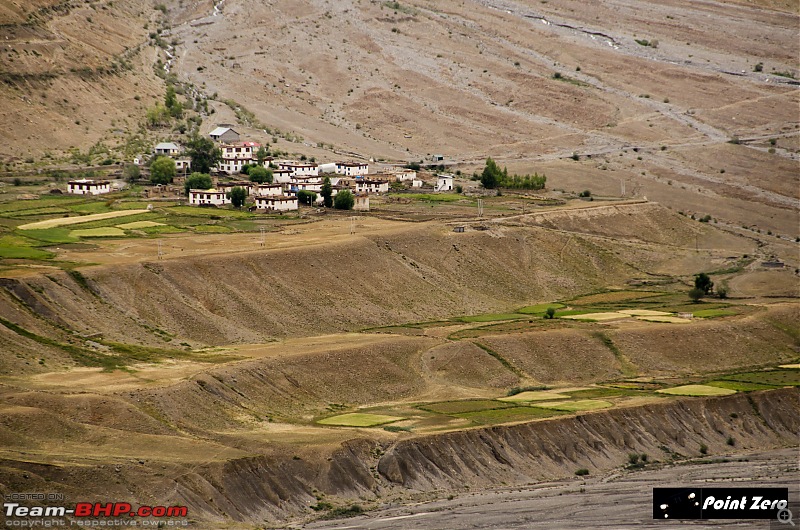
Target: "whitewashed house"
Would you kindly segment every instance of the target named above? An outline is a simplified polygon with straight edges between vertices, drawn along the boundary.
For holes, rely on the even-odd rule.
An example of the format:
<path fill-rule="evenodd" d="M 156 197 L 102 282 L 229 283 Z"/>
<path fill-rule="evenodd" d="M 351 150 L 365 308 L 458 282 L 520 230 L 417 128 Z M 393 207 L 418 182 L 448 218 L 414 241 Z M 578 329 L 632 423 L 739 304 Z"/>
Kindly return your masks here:
<path fill-rule="evenodd" d="M 255 206 L 257 210 L 274 211 L 287 211 L 298 210 L 299 206 L 297 197 L 289 195 L 280 195 L 278 196 L 257 196 L 255 199 Z"/>
<path fill-rule="evenodd" d="M 227 192 L 215 189 L 202 190 L 198 189 L 193 189 L 189 191 L 189 205 L 209 205 L 220 206 L 231 203 L 231 200 L 227 196 Z"/>
<path fill-rule="evenodd" d="M 277 169 L 272 169 L 273 179 L 273 183 L 288 184 L 292 181 L 293 174 L 291 170 Z"/>
<path fill-rule="evenodd" d="M 356 194 L 371 193 L 375 194 L 380 193 L 388 193 L 389 189 L 389 183 L 385 181 L 364 179 L 360 180 L 356 180 Z"/>
<path fill-rule="evenodd" d="M 111 192 L 110 182 L 105 180 L 99 181 L 95 181 L 91 179 L 80 179 L 69 181 L 67 185 L 67 193 L 79 195 L 97 195 Z"/>
<path fill-rule="evenodd" d="M 403 168 L 395 168 L 390 172 L 394 175 L 396 182 L 410 182 L 416 179 L 417 175 L 417 172 L 411 169 Z"/>
<path fill-rule="evenodd" d="M 368 174 L 369 170 L 369 167 L 367 163 L 351 162 L 337 162 L 335 165 L 335 173 L 347 176 L 362 176 Z"/>
<path fill-rule="evenodd" d="M 176 169 L 178 172 L 187 173 L 191 168 L 191 159 L 187 157 L 181 157 L 175 159 Z"/>
<path fill-rule="evenodd" d="M 253 142 L 242 142 L 240 143 L 224 144 L 220 146 L 222 158 L 217 167 L 220 172 L 224 172 L 228 174 L 235 174 L 241 172 L 244 165 L 254 165 L 258 164 L 257 152 L 261 146 L 257 143 Z M 266 160 L 263 167 L 267 167 L 267 162 Z"/>
<path fill-rule="evenodd" d="M 283 195 L 283 184 L 260 184 L 254 188 L 254 195 L 257 197 L 263 197 L 278 196 Z"/>
<path fill-rule="evenodd" d="M 423 181 L 418 179 L 414 179 L 411 184 L 412 188 L 422 188 L 424 183 Z"/>
<path fill-rule="evenodd" d="M 293 176 L 319 176 L 319 166 L 315 163 L 305 163 L 289 161 L 284 161 L 277 164 L 279 169 L 291 171 Z"/>
<path fill-rule="evenodd" d="M 161 142 L 156 145 L 153 152 L 154 156 L 164 156 L 175 157 L 179 155 L 182 151 L 181 147 L 177 144 L 172 142 Z"/>
<path fill-rule="evenodd" d="M 440 192 L 452 191 L 453 187 L 454 177 L 451 175 L 437 175 L 437 182 L 435 191 Z"/>

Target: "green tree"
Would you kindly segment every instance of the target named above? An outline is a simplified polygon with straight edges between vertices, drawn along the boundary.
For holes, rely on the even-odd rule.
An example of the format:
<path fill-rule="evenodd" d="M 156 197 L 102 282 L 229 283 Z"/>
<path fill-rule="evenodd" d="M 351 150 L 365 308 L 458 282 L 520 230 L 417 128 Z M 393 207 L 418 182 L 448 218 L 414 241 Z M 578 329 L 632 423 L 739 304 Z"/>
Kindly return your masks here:
<path fill-rule="evenodd" d="M 140 177 L 141 171 L 138 165 L 131 163 L 126 164 L 123 170 L 123 177 L 130 182 L 132 182 Z"/>
<path fill-rule="evenodd" d="M 173 85 L 168 85 L 167 87 L 164 104 L 167 109 L 171 109 L 178 103 L 177 99 L 176 92 Z"/>
<path fill-rule="evenodd" d="M 298 203 L 300 204 L 312 206 L 316 202 L 317 195 L 315 192 L 306 190 L 301 190 L 297 192 Z"/>
<path fill-rule="evenodd" d="M 272 171 L 262 166 L 254 166 L 250 168 L 249 173 L 250 180 L 255 183 L 263 184 L 264 183 L 272 183 L 273 179 Z"/>
<path fill-rule="evenodd" d="M 237 208 L 241 208 L 244 203 L 247 196 L 246 190 L 242 187 L 237 186 L 233 188 L 227 193 L 227 197 L 231 200 L 233 206 Z"/>
<path fill-rule="evenodd" d="M 163 156 L 157 158 L 150 164 L 150 179 L 153 184 L 167 184 L 173 181 L 176 174 L 176 165 L 173 159 Z"/>
<path fill-rule="evenodd" d="M 348 190 L 341 190 L 334 198 L 334 205 L 335 209 L 346 210 L 351 210 L 354 206 L 355 202 L 355 198 L 353 194 Z"/>
<path fill-rule="evenodd" d="M 701 289 L 704 294 L 709 294 L 713 289 L 714 284 L 710 277 L 706 273 L 702 272 L 695 276 L 694 284 L 696 289 Z"/>
<path fill-rule="evenodd" d="M 491 158 L 487 158 L 485 167 L 481 176 L 481 182 L 484 188 L 489 189 L 493 189 L 497 187 L 503 175 L 502 171 L 500 170 L 495 161 Z"/>
<path fill-rule="evenodd" d="M 191 168 L 200 173 L 209 173 L 211 169 L 215 167 L 222 158 L 221 150 L 217 147 L 211 139 L 196 135 L 187 142 L 187 153 L 191 160 Z"/>
<path fill-rule="evenodd" d="M 323 184 L 321 188 L 321 194 L 323 198 L 325 208 L 329 208 L 333 206 L 333 198 L 332 193 L 333 191 L 330 179 L 329 177 L 325 177 Z"/>
<path fill-rule="evenodd" d="M 156 104 L 155 106 L 147 110 L 146 115 L 147 122 L 150 127 L 158 127 L 166 125 L 169 123 L 170 113 L 168 109 L 160 104 Z"/>
<path fill-rule="evenodd" d="M 260 146 L 256 153 L 256 157 L 260 166 L 264 166 L 264 163 L 269 156 L 269 152 L 264 146 Z"/>
<path fill-rule="evenodd" d="M 692 288 L 689 292 L 688 295 L 693 302 L 699 302 L 699 301 L 705 294 L 705 292 L 700 288 L 694 287 L 696 288 Z"/>
<path fill-rule="evenodd" d="M 209 189 L 213 187 L 213 182 L 210 175 L 198 172 L 194 172 L 185 180 L 185 191 L 187 195 L 191 189 Z"/>
<path fill-rule="evenodd" d="M 556 309 L 552 307 L 548 307 L 546 310 L 544 318 L 549 319 L 553 319 L 555 314 Z"/>

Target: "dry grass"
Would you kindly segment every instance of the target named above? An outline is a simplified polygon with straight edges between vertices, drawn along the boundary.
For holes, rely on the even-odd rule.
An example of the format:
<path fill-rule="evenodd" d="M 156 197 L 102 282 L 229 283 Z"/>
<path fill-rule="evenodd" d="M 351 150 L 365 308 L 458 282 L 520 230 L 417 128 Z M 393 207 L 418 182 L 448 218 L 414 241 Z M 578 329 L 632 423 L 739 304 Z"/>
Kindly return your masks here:
<path fill-rule="evenodd" d="M 83 223 L 114 218 L 141 214 L 150 212 L 147 210 L 126 210 L 124 211 L 117 211 L 101 213 L 75 217 L 64 217 L 24 224 L 16 227 L 21 230 L 38 229 L 44 229 Z"/>

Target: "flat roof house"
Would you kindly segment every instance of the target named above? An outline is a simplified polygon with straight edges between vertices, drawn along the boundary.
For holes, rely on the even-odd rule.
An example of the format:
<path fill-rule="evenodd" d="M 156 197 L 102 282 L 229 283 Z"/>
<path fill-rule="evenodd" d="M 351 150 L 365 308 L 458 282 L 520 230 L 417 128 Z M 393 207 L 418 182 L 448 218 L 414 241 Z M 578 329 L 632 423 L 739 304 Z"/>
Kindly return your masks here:
<path fill-rule="evenodd" d="M 350 176 L 362 176 L 368 174 L 369 171 L 369 167 L 367 163 L 351 162 L 337 162 L 335 165 L 335 173 Z"/>
<path fill-rule="evenodd" d="M 283 195 L 281 196 L 259 196 L 255 198 L 255 205 L 257 210 L 276 211 L 287 211 L 298 210 L 299 206 L 297 197 L 290 195 Z"/>
<path fill-rule="evenodd" d="M 303 163 L 288 161 L 278 162 L 279 169 L 291 171 L 293 176 L 319 176 L 319 166 L 315 163 Z"/>
<path fill-rule="evenodd" d="M 231 203 L 231 200 L 227 198 L 226 192 L 224 191 L 213 189 L 204 190 L 198 189 L 193 189 L 189 191 L 189 205 L 210 205 L 219 206 Z"/>
<path fill-rule="evenodd" d="M 363 193 L 388 193 L 389 189 L 389 183 L 385 181 L 371 180 L 366 179 L 362 180 L 356 180 L 356 192 L 360 194 Z"/>
<path fill-rule="evenodd" d="M 79 195 L 96 195 L 108 193 L 111 191 L 110 182 L 105 180 L 101 181 L 95 181 L 91 179 L 79 179 L 75 180 L 69 181 L 67 185 L 67 193 Z"/>

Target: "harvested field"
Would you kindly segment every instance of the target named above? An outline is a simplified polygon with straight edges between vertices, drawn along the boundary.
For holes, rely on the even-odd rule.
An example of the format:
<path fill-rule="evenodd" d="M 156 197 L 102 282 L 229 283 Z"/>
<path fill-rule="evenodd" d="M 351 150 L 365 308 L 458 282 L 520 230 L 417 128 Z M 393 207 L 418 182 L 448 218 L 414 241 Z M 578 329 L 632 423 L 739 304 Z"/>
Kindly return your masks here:
<path fill-rule="evenodd" d="M 552 391 L 525 391 L 515 395 L 499 398 L 500 401 L 517 402 L 523 402 L 544 401 L 558 399 L 570 399 L 570 395 Z"/>
<path fill-rule="evenodd" d="M 581 400 L 548 402 L 537 403 L 537 407 L 553 409 L 573 412 L 573 411 L 596 410 L 613 407 L 613 404 L 607 401 L 591 399 L 585 399 Z"/>
<path fill-rule="evenodd" d="M 686 324 L 690 323 L 690 320 L 678 317 L 672 316 L 635 316 L 639 320 L 653 322 L 671 323 L 678 324 Z"/>
<path fill-rule="evenodd" d="M 705 385 L 685 385 L 676 387 L 658 390 L 655 392 L 666 394 L 688 396 L 721 396 L 735 394 L 736 390 Z"/>
<path fill-rule="evenodd" d="M 631 317 L 631 315 L 620 312 L 602 312 L 598 313 L 585 313 L 570 315 L 559 316 L 559 318 L 574 320 L 598 321 L 600 322 L 617 320 Z"/>
<path fill-rule="evenodd" d="M 128 216 L 148 213 L 150 210 L 130 210 L 99 213 L 75 217 L 67 217 L 51 219 L 21 225 L 16 228 L 23 230 L 44 229 L 96 221 Z"/>

